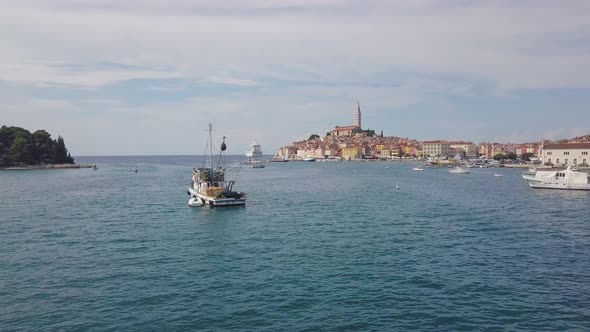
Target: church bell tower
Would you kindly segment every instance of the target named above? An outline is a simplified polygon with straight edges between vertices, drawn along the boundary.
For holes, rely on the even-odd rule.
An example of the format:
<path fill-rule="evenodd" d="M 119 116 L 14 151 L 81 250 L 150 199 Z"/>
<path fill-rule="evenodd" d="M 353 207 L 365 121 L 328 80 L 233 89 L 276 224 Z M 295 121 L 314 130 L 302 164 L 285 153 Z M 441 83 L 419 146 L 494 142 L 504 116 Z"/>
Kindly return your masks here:
<path fill-rule="evenodd" d="M 360 105 L 359 101 L 357 101 L 357 105 L 356 109 L 355 116 L 354 126 L 356 126 L 362 129 L 361 124 L 361 112 Z"/>

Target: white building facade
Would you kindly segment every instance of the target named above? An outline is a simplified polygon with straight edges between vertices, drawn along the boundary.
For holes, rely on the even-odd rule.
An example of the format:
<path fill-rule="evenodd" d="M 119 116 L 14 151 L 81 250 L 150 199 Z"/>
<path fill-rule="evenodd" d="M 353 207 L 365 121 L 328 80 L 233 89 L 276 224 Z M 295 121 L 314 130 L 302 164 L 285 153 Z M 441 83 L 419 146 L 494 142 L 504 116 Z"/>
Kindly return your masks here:
<path fill-rule="evenodd" d="M 451 145 L 450 142 L 438 140 L 436 141 L 424 141 L 422 145 L 423 152 L 426 156 L 433 157 L 447 157 L 452 155 Z"/>
<path fill-rule="evenodd" d="M 553 144 L 549 144 L 542 147 L 540 154 L 540 158 L 543 164 L 558 166 L 565 166 L 569 165 L 586 166 L 590 163 L 590 143 L 557 143 Z"/>

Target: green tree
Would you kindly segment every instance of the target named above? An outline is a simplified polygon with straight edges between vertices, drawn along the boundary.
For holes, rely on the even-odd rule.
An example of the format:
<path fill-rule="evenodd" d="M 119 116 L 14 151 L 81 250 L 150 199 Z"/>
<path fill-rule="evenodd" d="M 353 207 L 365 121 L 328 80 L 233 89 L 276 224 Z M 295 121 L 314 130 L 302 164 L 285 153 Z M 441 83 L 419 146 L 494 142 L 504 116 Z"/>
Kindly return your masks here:
<path fill-rule="evenodd" d="M 313 140 L 320 139 L 320 136 L 316 134 L 313 134 L 309 136 L 308 140 Z"/>
<path fill-rule="evenodd" d="M 505 158 L 504 154 L 500 153 L 499 153 L 495 155 L 494 154 L 493 159 L 499 161 L 505 159 Z"/>
<path fill-rule="evenodd" d="M 11 164 L 25 164 L 30 165 L 35 163 L 34 156 L 34 147 L 31 141 L 24 137 L 20 136 L 14 139 L 9 149 L 8 154 L 8 158 Z"/>
<path fill-rule="evenodd" d="M 517 157 L 515 153 L 513 152 L 508 152 L 504 155 L 504 159 L 510 160 L 514 160 L 518 158 Z"/>
<path fill-rule="evenodd" d="M 57 164 L 62 164 L 66 163 L 67 155 L 67 149 L 65 145 L 64 139 L 60 136 L 59 135 L 57 140 L 55 140 L 54 149 L 54 154 L 53 161 Z"/>
<path fill-rule="evenodd" d="M 6 149 L 5 145 L 1 142 L 0 143 L 0 167 L 3 166 L 7 165 L 8 162 L 6 152 L 7 152 Z"/>
<path fill-rule="evenodd" d="M 367 130 L 362 130 L 362 132 L 363 132 L 369 137 L 374 137 L 375 135 L 375 131 L 371 129 L 365 129 Z"/>
<path fill-rule="evenodd" d="M 44 130 L 37 130 L 32 134 L 33 140 L 35 147 L 34 154 L 35 152 L 35 159 L 40 162 L 52 163 L 55 155 L 54 146 L 55 148 L 55 142 L 51 138 L 50 134 Z"/>

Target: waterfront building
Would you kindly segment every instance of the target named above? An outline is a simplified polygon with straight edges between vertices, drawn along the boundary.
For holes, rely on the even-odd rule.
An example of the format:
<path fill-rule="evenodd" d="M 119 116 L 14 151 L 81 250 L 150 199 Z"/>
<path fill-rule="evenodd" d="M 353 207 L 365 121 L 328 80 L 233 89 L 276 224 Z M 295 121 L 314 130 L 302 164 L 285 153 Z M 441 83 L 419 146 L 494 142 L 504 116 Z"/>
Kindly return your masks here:
<path fill-rule="evenodd" d="M 359 147 L 348 147 L 342 149 L 342 158 L 345 160 L 354 159 L 358 159 L 362 157 L 363 155 L 363 149 Z"/>
<path fill-rule="evenodd" d="M 402 153 L 400 146 L 393 146 L 395 147 L 391 147 L 390 150 L 391 157 L 401 157 Z"/>
<path fill-rule="evenodd" d="M 481 156 L 485 156 L 487 159 L 491 159 L 492 157 L 492 145 L 489 143 L 480 143 L 479 148 L 479 153 Z"/>
<path fill-rule="evenodd" d="M 275 154 L 275 158 L 278 159 L 290 159 L 297 155 L 298 148 L 295 146 L 285 146 L 280 148 L 279 148 Z"/>
<path fill-rule="evenodd" d="M 375 151 L 378 152 L 379 152 L 387 147 L 385 144 L 376 144 L 375 147 Z"/>
<path fill-rule="evenodd" d="M 471 142 L 468 142 L 459 141 L 455 142 L 451 142 L 450 145 L 451 150 L 451 154 L 455 155 L 458 153 L 464 154 L 465 157 L 472 157 L 472 158 L 477 156 L 477 148 L 475 144 Z"/>
<path fill-rule="evenodd" d="M 381 149 L 379 152 L 380 158 L 382 159 L 386 159 L 391 158 L 392 154 L 391 155 L 391 150 L 387 149 Z"/>
<path fill-rule="evenodd" d="M 414 156 L 418 155 L 417 153 L 417 149 L 415 146 L 409 145 L 407 145 L 403 147 L 403 153 L 408 156 Z"/>
<path fill-rule="evenodd" d="M 422 144 L 422 149 L 425 155 L 431 157 L 447 157 L 452 154 L 450 142 L 442 140 L 436 140 L 432 141 L 424 141 Z"/>
<path fill-rule="evenodd" d="M 590 161 L 590 143 L 554 143 L 543 146 L 540 153 L 540 158 L 543 164 L 561 166 L 572 165 L 587 166 Z"/>
<path fill-rule="evenodd" d="M 538 155 L 539 149 L 539 144 L 535 143 L 524 143 L 526 144 L 521 144 L 516 147 L 515 152 L 518 157 L 519 157 L 526 153 L 534 153 L 532 154 Z"/>

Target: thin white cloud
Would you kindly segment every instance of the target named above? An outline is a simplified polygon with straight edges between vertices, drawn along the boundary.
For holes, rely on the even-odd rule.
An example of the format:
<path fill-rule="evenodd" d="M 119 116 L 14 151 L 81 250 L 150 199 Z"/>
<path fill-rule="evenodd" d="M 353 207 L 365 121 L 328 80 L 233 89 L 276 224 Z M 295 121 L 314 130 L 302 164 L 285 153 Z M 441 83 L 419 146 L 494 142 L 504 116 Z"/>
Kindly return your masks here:
<path fill-rule="evenodd" d="M 238 86 L 248 87 L 251 86 L 256 86 L 257 82 L 252 80 L 236 78 L 232 77 L 218 76 L 214 76 L 207 78 L 206 82 L 217 84 L 231 85 Z"/>

